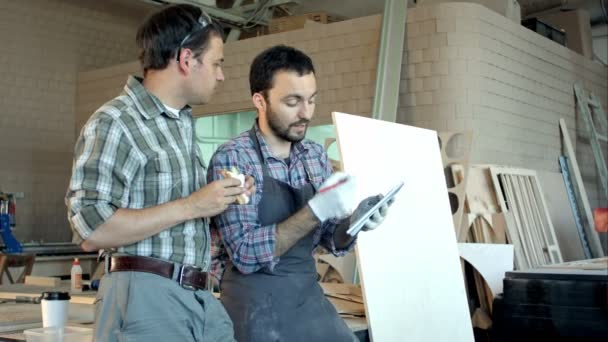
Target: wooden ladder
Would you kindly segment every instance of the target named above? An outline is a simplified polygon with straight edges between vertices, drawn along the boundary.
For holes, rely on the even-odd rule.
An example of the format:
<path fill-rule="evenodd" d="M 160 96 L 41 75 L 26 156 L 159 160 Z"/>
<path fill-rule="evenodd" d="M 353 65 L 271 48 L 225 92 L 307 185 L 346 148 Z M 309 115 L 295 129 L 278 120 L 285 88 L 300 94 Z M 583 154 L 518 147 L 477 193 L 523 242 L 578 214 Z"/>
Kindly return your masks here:
<path fill-rule="evenodd" d="M 595 94 L 591 93 L 587 94 L 580 83 L 576 83 L 574 86 L 575 93 L 579 109 L 589 133 L 589 138 L 598 172 L 601 184 L 604 190 L 604 198 L 608 199 L 608 167 L 601 144 L 601 142 L 608 144 L 608 120 L 599 100 Z"/>

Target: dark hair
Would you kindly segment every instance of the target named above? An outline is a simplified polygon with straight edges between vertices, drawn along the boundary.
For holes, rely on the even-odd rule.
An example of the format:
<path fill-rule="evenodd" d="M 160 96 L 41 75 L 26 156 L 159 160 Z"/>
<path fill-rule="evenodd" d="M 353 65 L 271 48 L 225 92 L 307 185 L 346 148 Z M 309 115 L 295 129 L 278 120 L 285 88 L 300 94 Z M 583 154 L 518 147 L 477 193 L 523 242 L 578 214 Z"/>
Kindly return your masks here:
<path fill-rule="evenodd" d="M 312 60 L 303 52 L 294 48 L 283 45 L 278 45 L 267 49 L 255 57 L 251 65 L 249 77 L 251 94 L 260 92 L 267 96 L 266 91 L 273 87 L 274 75 L 280 71 L 290 71 L 297 72 L 299 76 L 315 72 Z"/>
<path fill-rule="evenodd" d="M 198 7 L 186 4 L 180 4 L 166 7 L 148 17 L 138 30 L 136 37 L 136 43 L 139 50 L 139 59 L 144 70 L 153 69 L 158 70 L 166 68 L 172 58 L 176 58 L 176 55 L 181 48 L 188 48 L 194 50 L 197 57 L 205 51 L 212 35 L 222 38 L 223 34 L 221 26 L 214 20 L 210 20 L 209 16 Z M 203 22 L 211 21 L 204 28 L 199 18 L 203 18 Z"/>

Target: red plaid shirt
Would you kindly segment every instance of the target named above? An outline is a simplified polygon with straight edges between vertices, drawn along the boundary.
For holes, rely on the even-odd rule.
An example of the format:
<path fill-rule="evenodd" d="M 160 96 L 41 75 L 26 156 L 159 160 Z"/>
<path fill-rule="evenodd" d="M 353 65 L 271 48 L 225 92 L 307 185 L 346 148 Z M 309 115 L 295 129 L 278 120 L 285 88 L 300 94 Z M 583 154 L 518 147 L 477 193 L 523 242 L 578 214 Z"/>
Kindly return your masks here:
<path fill-rule="evenodd" d="M 266 267 L 271 271 L 279 260 L 274 254 L 276 238 L 276 224 L 263 226 L 259 223 L 257 207 L 261 199 L 263 187 L 263 170 L 253 142 L 250 138 L 248 132 L 245 132 L 219 147 L 211 159 L 207 175 L 208 183 L 222 178 L 219 171 L 236 167 L 241 173 L 255 177 L 256 191 L 247 205 L 230 205 L 227 210 L 212 219 L 212 271 L 218 280 L 221 276 L 225 259 L 230 256 L 233 264 L 244 274 L 252 273 Z M 295 188 L 301 188 L 308 183 L 303 163 L 307 164 L 311 174 L 311 180 L 318 188 L 332 173 L 332 168 L 327 155 L 321 145 L 306 139 L 292 145 L 289 166 L 281 159 L 274 156 L 269 149 L 256 124 L 255 128 L 260 144 L 262 154 L 272 177 L 288 184 Z M 314 236 L 314 246 L 322 246 L 337 256 L 342 256 L 351 249 L 354 242 L 346 249 L 337 249 L 334 244 L 333 235 L 336 225 L 335 221 L 328 221 L 317 227 Z"/>

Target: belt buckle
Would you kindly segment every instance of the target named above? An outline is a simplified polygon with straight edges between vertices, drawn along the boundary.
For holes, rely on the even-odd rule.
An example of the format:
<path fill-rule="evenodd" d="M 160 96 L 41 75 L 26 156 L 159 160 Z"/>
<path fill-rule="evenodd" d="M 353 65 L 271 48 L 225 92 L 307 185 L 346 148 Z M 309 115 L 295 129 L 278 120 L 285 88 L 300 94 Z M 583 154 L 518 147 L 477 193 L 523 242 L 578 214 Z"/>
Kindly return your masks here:
<path fill-rule="evenodd" d="M 194 286 L 185 284 L 183 283 L 184 269 L 186 268 L 193 269 L 198 271 L 202 271 L 202 268 L 198 266 L 190 265 L 181 265 L 180 268 L 179 272 L 178 281 L 179 285 L 184 288 L 189 290 L 196 291 L 198 288 Z"/>

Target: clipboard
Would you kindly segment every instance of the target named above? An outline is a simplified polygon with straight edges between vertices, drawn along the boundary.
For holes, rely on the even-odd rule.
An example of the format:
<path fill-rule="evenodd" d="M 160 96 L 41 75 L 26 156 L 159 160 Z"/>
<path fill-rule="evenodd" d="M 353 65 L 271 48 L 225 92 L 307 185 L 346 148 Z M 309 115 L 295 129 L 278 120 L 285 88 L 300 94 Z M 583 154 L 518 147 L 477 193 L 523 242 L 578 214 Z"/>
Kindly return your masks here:
<path fill-rule="evenodd" d="M 348 235 L 354 236 L 362 229 L 364 225 L 371 216 L 383 205 L 389 201 L 394 198 L 394 197 L 400 190 L 405 183 L 402 181 L 394 187 L 389 190 L 385 196 L 362 216 L 353 224 L 349 228 L 347 231 Z"/>

